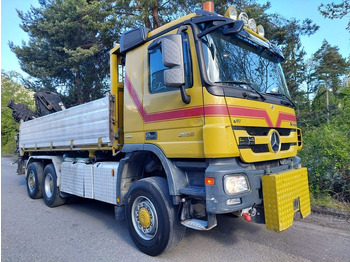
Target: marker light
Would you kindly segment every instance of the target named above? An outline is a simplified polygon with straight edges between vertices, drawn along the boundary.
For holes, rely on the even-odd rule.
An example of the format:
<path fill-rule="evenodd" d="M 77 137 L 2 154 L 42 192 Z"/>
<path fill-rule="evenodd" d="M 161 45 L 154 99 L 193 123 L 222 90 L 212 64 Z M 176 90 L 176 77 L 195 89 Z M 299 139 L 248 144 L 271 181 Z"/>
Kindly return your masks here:
<path fill-rule="evenodd" d="M 238 14 L 237 9 L 233 6 L 231 5 L 227 10 L 224 16 L 227 17 L 228 17 L 234 20 L 237 20 Z"/>
<path fill-rule="evenodd" d="M 243 21 L 245 26 L 248 26 L 248 22 L 249 18 L 247 14 L 248 13 L 242 12 L 241 12 L 238 17 L 238 20 L 242 20 Z"/>
<path fill-rule="evenodd" d="M 265 33 L 264 27 L 262 25 L 258 25 L 257 29 L 256 33 L 257 32 L 259 36 L 264 37 Z"/>
<path fill-rule="evenodd" d="M 255 20 L 252 18 L 248 20 L 248 28 L 252 30 L 254 32 L 256 32 L 257 28 Z"/>

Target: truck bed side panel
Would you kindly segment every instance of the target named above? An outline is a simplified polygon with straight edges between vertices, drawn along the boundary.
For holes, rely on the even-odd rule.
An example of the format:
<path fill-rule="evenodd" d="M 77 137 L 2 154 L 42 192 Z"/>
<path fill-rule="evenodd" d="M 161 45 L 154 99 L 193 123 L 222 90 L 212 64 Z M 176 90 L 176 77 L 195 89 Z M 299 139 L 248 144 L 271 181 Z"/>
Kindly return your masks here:
<path fill-rule="evenodd" d="M 40 148 L 54 148 L 56 147 L 65 148 L 88 146 L 102 144 L 110 144 L 110 122 L 109 97 L 107 97 L 51 114 L 30 121 L 24 122 L 20 125 L 20 137 L 19 146 L 21 150 Z"/>

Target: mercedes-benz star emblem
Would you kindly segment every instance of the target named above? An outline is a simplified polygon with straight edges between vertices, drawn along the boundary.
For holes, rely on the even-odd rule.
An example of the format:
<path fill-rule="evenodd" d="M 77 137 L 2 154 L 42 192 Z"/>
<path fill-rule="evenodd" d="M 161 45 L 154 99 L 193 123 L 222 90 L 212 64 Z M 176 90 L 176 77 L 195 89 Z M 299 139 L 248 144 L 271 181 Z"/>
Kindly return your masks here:
<path fill-rule="evenodd" d="M 270 142 L 272 151 L 275 153 L 279 152 L 281 144 L 280 142 L 280 138 L 278 132 L 274 130 L 271 133 Z"/>

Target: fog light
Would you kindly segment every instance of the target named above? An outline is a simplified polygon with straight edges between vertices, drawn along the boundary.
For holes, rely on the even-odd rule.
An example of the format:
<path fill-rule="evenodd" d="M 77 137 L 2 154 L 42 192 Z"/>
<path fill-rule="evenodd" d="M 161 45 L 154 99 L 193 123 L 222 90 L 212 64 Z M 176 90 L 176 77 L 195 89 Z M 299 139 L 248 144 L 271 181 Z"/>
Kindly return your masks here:
<path fill-rule="evenodd" d="M 245 176 L 243 175 L 229 175 L 224 178 L 224 187 L 226 194 L 233 194 L 242 193 L 248 191 L 249 191 L 248 182 Z"/>
<path fill-rule="evenodd" d="M 259 36 L 264 37 L 265 35 L 265 31 L 263 26 L 262 25 L 258 25 L 257 30 L 257 34 L 258 32 Z"/>
<path fill-rule="evenodd" d="M 234 20 L 237 20 L 238 13 L 236 8 L 234 6 L 230 6 L 226 12 L 225 15 L 225 17 L 228 17 Z"/>
<path fill-rule="evenodd" d="M 248 26 L 248 22 L 249 18 L 247 14 L 248 13 L 243 12 L 239 14 L 238 19 L 238 20 L 242 20 L 244 22 L 244 26 L 248 27 L 246 26 Z"/>
<path fill-rule="evenodd" d="M 241 199 L 239 198 L 236 198 L 232 199 L 228 199 L 227 201 L 227 205 L 234 205 L 241 204 Z"/>
<path fill-rule="evenodd" d="M 250 29 L 254 32 L 256 32 L 257 28 L 255 20 L 251 18 L 251 19 L 248 20 L 248 28 Z"/>

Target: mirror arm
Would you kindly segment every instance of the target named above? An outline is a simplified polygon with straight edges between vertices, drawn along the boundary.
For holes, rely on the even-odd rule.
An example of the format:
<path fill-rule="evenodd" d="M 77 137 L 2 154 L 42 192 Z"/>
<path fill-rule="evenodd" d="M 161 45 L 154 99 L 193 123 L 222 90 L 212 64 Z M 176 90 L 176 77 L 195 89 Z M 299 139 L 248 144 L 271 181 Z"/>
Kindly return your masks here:
<path fill-rule="evenodd" d="M 189 104 L 191 101 L 191 96 L 187 94 L 186 89 L 185 91 L 185 87 L 183 84 L 180 88 L 181 96 L 182 100 L 185 104 Z M 183 26 L 185 25 L 181 26 L 180 26 L 177 31 L 177 34 L 180 34 L 188 29 L 188 26 Z"/>
<path fill-rule="evenodd" d="M 183 84 L 180 89 L 182 100 L 185 104 L 189 104 L 191 101 L 191 96 L 187 94 L 186 89 L 185 91 L 185 87 Z"/>
<path fill-rule="evenodd" d="M 188 29 L 188 26 L 185 26 L 183 25 L 179 27 L 177 31 L 177 34 L 180 34 Z"/>

